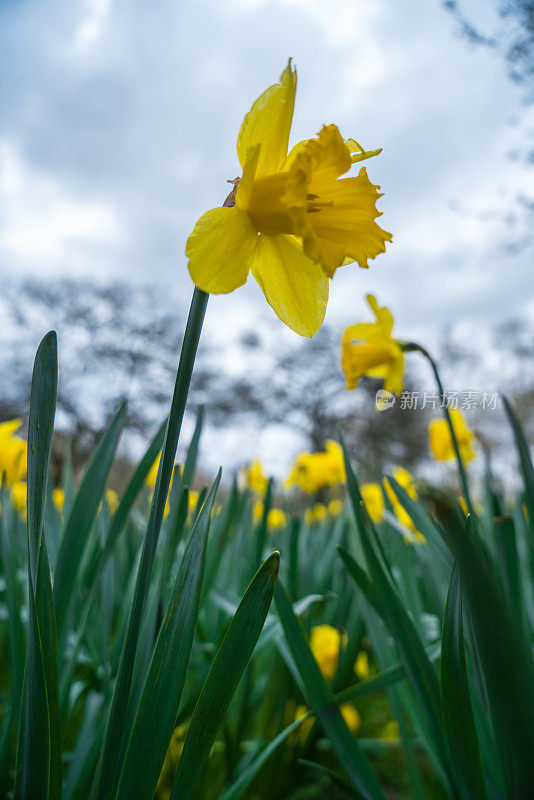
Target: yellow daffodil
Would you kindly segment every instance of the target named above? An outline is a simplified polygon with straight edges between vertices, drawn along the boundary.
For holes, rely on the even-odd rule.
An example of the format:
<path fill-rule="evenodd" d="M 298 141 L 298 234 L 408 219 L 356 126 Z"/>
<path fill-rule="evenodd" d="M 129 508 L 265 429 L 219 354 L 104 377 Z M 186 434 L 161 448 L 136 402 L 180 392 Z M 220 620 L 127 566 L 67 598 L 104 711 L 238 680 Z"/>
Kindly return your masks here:
<path fill-rule="evenodd" d="M 395 720 L 389 720 L 384 726 L 380 734 L 379 738 L 383 741 L 394 743 L 400 743 L 400 734 L 398 722 Z"/>
<path fill-rule="evenodd" d="M 169 799 L 175 774 L 183 751 L 185 735 L 186 731 L 185 726 L 180 726 L 175 729 L 172 735 L 167 751 L 161 772 L 158 780 L 156 796 L 158 800 L 167 800 Z"/>
<path fill-rule="evenodd" d="M 22 420 L 18 419 L 13 419 L 0 424 L 0 485 L 5 480 L 5 485 L 9 487 L 16 482 L 21 481 L 26 477 L 27 463 L 27 442 L 14 434 L 22 424 Z"/>
<path fill-rule="evenodd" d="M 397 394 L 402 391 L 404 364 L 404 356 L 402 348 L 392 336 L 393 316 L 389 309 L 379 306 L 376 298 L 372 295 L 367 295 L 367 301 L 376 317 L 375 322 L 355 324 L 347 328 L 342 338 L 341 351 L 341 365 L 345 375 L 347 390 L 354 390 L 363 376 L 384 379 L 384 390 Z"/>
<path fill-rule="evenodd" d="M 119 499 L 116 491 L 112 489 L 108 488 L 105 493 L 106 503 L 109 514 L 112 515 L 117 511 L 119 504 Z"/>
<path fill-rule="evenodd" d="M 27 509 L 27 485 L 25 481 L 17 481 L 11 485 L 11 497 L 14 508 L 20 515 L 26 517 Z"/>
<path fill-rule="evenodd" d="M 161 457 L 161 450 L 151 467 L 145 479 L 145 484 L 154 490 L 155 486 Z M 173 469 L 170 482 L 169 493 L 172 486 L 176 469 L 180 473 L 181 469 L 180 465 L 175 463 L 173 466 Z"/>
<path fill-rule="evenodd" d="M 326 506 L 322 503 L 318 503 L 312 508 L 307 508 L 305 511 L 305 520 L 309 526 L 310 525 L 316 522 L 321 522 L 325 520 L 328 515 L 328 511 Z"/>
<path fill-rule="evenodd" d="M 382 490 L 378 483 L 366 483 L 361 486 L 360 491 L 367 512 L 372 521 L 377 522 L 383 518 L 385 505 Z"/>
<path fill-rule="evenodd" d="M 404 536 L 407 543 L 412 543 L 414 540 L 420 544 L 425 543 L 426 539 L 416 528 L 414 523 L 402 504 L 401 504 L 388 479 L 384 479 L 384 487 L 389 500 L 393 508 L 394 513 L 401 525 L 413 534 L 413 537 Z M 397 467 L 393 472 L 393 477 L 396 481 L 407 493 L 411 499 L 417 500 L 417 493 L 413 476 L 405 469 L 401 467 Z"/>
<path fill-rule="evenodd" d="M 272 308 L 282 321 L 300 335 L 312 336 L 323 323 L 328 297 L 328 280 L 342 264 L 355 261 L 362 267 L 368 267 L 367 261 L 385 251 L 385 243 L 393 238 L 376 224 L 378 188 L 369 181 L 364 167 L 357 176 L 340 179 L 355 163 L 378 154 L 380 150 L 367 152 L 353 140 L 344 141 L 336 125 L 324 126 L 316 138 L 300 142 L 287 154 L 294 107 L 297 77 L 290 60 L 278 83 L 267 89 L 256 101 L 245 117 L 237 139 L 237 153 L 243 172 L 242 178 L 234 180 L 234 189 L 223 206 L 209 211 L 199 219 L 186 245 L 190 276 L 200 289 L 213 293 L 229 293 L 245 283 L 250 270 Z"/>
<path fill-rule="evenodd" d="M 442 461 L 450 460 L 455 458 L 455 453 L 452 439 L 447 422 L 443 419 L 437 419 L 431 421 L 429 425 L 429 441 L 432 452 L 436 459 Z M 450 414 L 453 427 L 458 444 L 461 458 L 464 463 L 468 463 L 475 457 L 475 453 L 473 445 L 474 433 L 469 429 L 461 412 L 456 409 L 450 409 Z"/>
<path fill-rule="evenodd" d="M 261 463 L 257 458 L 243 469 L 242 473 L 247 487 L 258 494 L 263 496 L 267 488 L 268 480 L 263 471 Z"/>
<path fill-rule="evenodd" d="M 188 499 L 188 510 L 191 514 L 196 508 L 198 503 L 199 497 L 199 492 L 194 490 L 189 490 Z"/>
<path fill-rule="evenodd" d="M 352 703 L 344 703 L 339 706 L 340 712 L 349 730 L 352 734 L 356 734 L 361 726 L 361 718 L 359 713 Z"/>
<path fill-rule="evenodd" d="M 145 479 L 145 484 L 149 487 L 153 489 L 155 488 L 161 455 L 161 451 L 160 451 L 149 471 Z M 169 487 L 169 496 L 171 491 L 173 483 L 175 471 L 177 468 L 179 473 L 181 469 L 180 465 L 174 464 Z M 170 506 L 168 498 L 166 501 L 164 512 L 164 516 L 167 517 L 170 511 Z M 149 498 L 152 499 L 152 493 Z"/>
<path fill-rule="evenodd" d="M 310 648 L 324 677 L 331 680 L 335 675 L 337 671 L 339 662 L 340 650 L 346 645 L 347 637 L 332 626 L 326 624 L 312 627 L 310 637 Z"/>
<path fill-rule="evenodd" d="M 368 654 L 366 650 L 361 650 L 358 654 L 354 666 L 354 671 L 357 676 L 360 680 L 367 680 L 370 676 L 371 673 Z"/>
<path fill-rule="evenodd" d="M 263 517 L 264 509 L 264 505 L 262 501 L 258 501 L 253 504 L 252 510 L 252 518 L 255 523 L 259 523 Z"/>
<path fill-rule="evenodd" d="M 338 443 L 329 439 L 325 444 L 325 451 L 318 453 L 301 453 L 296 459 L 286 480 L 286 486 L 298 485 L 304 491 L 311 494 L 324 487 L 344 482 L 345 478 L 345 469 L 342 449 Z"/>
<path fill-rule="evenodd" d="M 296 733 L 296 739 L 303 745 L 312 729 L 314 724 L 314 717 L 309 717 L 308 719 L 304 720 Z M 303 718 L 308 712 L 308 708 L 304 705 L 298 705 L 295 711 L 294 720 L 297 721 Z"/>
<path fill-rule="evenodd" d="M 356 734 L 361 726 L 361 718 L 359 713 L 352 703 L 344 703 L 339 706 L 339 710 L 347 726 L 351 733 Z M 296 735 L 296 739 L 302 744 L 304 744 L 313 727 L 315 720 L 312 715 L 301 724 Z M 303 718 L 308 712 L 308 708 L 304 705 L 298 705 L 295 711 L 294 720 L 297 721 Z"/>
<path fill-rule="evenodd" d="M 287 517 L 284 511 L 277 508 L 273 508 L 269 510 L 267 517 L 267 527 L 269 531 L 275 531 L 284 528 L 287 524 Z M 258 501 L 254 504 L 252 512 L 253 520 L 256 524 L 262 520 L 264 512 L 264 505 L 261 501 Z"/>
<path fill-rule="evenodd" d="M 328 514 L 334 517 L 342 513 L 343 509 L 343 501 L 337 498 L 331 500 L 328 504 Z"/>
<path fill-rule="evenodd" d="M 282 529 L 287 526 L 287 518 L 285 513 L 283 510 L 276 508 L 272 508 L 269 512 L 267 518 L 267 527 L 269 531 L 274 531 Z"/>
<path fill-rule="evenodd" d="M 61 487 L 55 487 L 52 493 L 52 497 L 53 503 L 56 509 L 60 513 L 62 513 L 64 505 L 65 497 L 65 490 Z"/>

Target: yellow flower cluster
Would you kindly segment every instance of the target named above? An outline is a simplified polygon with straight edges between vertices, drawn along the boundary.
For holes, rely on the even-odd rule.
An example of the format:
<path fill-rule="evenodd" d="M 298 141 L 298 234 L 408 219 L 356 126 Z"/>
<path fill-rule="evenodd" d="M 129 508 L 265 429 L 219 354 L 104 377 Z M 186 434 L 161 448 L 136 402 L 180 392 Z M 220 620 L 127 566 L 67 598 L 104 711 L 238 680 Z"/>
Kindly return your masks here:
<path fill-rule="evenodd" d="M 304 492 L 312 494 L 324 487 L 345 482 L 345 469 L 342 449 L 338 443 L 329 439 L 325 444 L 325 451 L 317 453 L 301 453 L 296 459 L 286 480 L 286 486 L 298 485 Z"/>
<path fill-rule="evenodd" d="M 9 487 L 16 483 L 21 481 L 26 477 L 27 467 L 27 442 L 14 434 L 22 424 L 22 420 L 18 419 L 13 419 L 0 424 L 0 486 L 3 482 L 5 486 Z"/>
<path fill-rule="evenodd" d="M 323 126 L 317 137 L 300 142 L 287 154 L 295 101 L 297 77 L 290 60 L 278 83 L 268 88 L 256 101 L 245 117 L 237 138 L 237 153 L 243 172 L 242 178 L 234 180 L 234 188 L 222 207 L 207 212 L 198 221 L 186 244 L 189 272 L 195 284 L 206 293 L 229 293 L 243 285 L 251 272 L 274 311 L 285 324 L 301 335 L 312 336 L 323 323 L 329 292 L 329 279 L 344 264 L 356 261 L 360 267 L 368 267 L 368 260 L 385 251 L 385 243 L 393 237 L 376 224 L 379 187 L 370 182 L 364 166 L 356 176 L 342 178 L 354 164 L 378 154 L 380 150 L 366 151 L 352 139 L 344 141 L 336 125 Z"/>
<path fill-rule="evenodd" d="M 451 460 L 455 458 L 455 451 L 449 427 L 445 419 L 437 419 L 431 421 L 429 425 L 429 443 L 433 454 L 436 459 L 442 461 Z M 449 411 L 461 458 L 464 464 L 468 463 L 475 457 L 474 444 L 474 434 L 469 428 L 461 412 L 456 409 L 450 409 Z"/>
<path fill-rule="evenodd" d="M 367 295 L 367 301 L 375 316 L 375 322 L 354 324 L 346 329 L 341 342 L 341 365 L 345 375 L 347 390 L 354 390 L 363 376 L 383 379 L 384 390 L 397 394 L 402 391 L 404 364 L 404 354 L 400 344 L 391 336 L 394 322 L 392 313 L 388 308 L 379 306 L 376 298 L 372 295 Z"/>

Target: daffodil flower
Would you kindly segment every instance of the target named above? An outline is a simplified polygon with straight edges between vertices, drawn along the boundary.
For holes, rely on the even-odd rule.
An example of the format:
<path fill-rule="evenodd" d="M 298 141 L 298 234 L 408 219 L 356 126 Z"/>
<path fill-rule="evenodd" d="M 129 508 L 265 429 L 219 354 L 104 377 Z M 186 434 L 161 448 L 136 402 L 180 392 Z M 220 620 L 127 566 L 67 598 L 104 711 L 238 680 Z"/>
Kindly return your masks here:
<path fill-rule="evenodd" d="M 294 107 L 297 77 L 290 61 L 278 84 L 273 85 L 259 97 L 245 117 L 238 136 L 237 153 L 243 171 L 224 206 L 208 211 L 198 221 L 186 244 L 190 275 L 199 288 L 208 293 L 228 293 L 243 285 L 251 271 L 272 308 L 282 321 L 299 334 L 311 337 L 323 323 L 328 297 L 328 281 L 340 266 L 351 261 L 367 268 L 367 261 L 385 251 L 385 243 L 393 237 L 378 226 L 376 204 L 379 188 L 371 183 L 363 167 L 357 176 L 340 179 L 354 163 L 378 154 L 380 150 L 367 152 L 352 139 L 345 142 L 335 124 L 324 126 L 317 137 L 299 143 L 287 154 Z"/>
<path fill-rule="evenodd" d="M 342 339 L 341 354 L 341 363 L 346 379 L 347 390 L 355 389 L 361 377 L 366 376 L 383 379 L 385 390 L 397 394 L 402 391 L 404 364 L 404 355 L 400 344 L 392 336 L 393 316 L 388 308 L 379 306 L 374 295 L 367 295 L 367 301 L 375 315 L 376 322 L 356 324 L 346 329 Z"/>
<path fill-rule="evenodd" d="M 448 425 L 445 420 L 437 419 L 431 421 L 429 425 L 429 443 L 434 457 L 438 460 L 444 461 L 454 459 L 456 454 Z M 460 453 L 461 458 L 464 464 L 468 463 L 475 457 L 475 453 L 473 445 L 474 434 L 469 428 L 461 412 L 457 409 L 450 409 L 449 413 Z"/>

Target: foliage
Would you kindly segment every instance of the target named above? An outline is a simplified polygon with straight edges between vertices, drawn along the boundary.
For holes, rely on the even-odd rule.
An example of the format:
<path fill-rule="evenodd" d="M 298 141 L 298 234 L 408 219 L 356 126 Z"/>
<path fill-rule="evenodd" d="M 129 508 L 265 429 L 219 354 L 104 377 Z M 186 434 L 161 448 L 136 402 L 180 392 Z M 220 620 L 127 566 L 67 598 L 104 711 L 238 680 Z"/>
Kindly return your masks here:
<path fill-rule="evenodd" d="M 169 426 L 159 430 L 117 505 L 105 498 L 106 481 L 125 416 L 121 408 L 106 432 L 77 487 L 69 471 L 63 477 L 64 500 L 55 504 L 48 470 L 55 405 L 57 362 L 55 336 L 45 336 L 35 360 L 29 420 L 27 534 L 23 509 L 14 504 L 10 487 L 2 486 L 0 525 L 1 595 L 0 792 L 18 798 L 179 798 L 229 800 L 241 797 L 287 799 L 416 797 L 527 800 L 533 780 L 534 686 L 532 602 L 534 573 L 534 471 L 522 430 L 511 405 L 506 401 L 524 485 L 516 499 L 506 498 L 490 475 L 475 516 L 466 518 L 455 496 L 433 487 L 388 477 L 381 514 L 372 522 L 362 501 L 356 475 L 345 450 L 346 503 L 330 504 L 321 515 L 304 513 L 316 506 L 316 497 L 281 492 L 268 481 L 260 518 L 253 518 L 258 492 L 237 487 L 192 491 L 202 418 L 198 423 L 183 470 L 172 468 L 198 329 L 188 325 Z M 280 525 L 267 525 L 274 499 L 284 512 Z M 152 466 L 163 447 L 156 479 L 146 483 Z"/>

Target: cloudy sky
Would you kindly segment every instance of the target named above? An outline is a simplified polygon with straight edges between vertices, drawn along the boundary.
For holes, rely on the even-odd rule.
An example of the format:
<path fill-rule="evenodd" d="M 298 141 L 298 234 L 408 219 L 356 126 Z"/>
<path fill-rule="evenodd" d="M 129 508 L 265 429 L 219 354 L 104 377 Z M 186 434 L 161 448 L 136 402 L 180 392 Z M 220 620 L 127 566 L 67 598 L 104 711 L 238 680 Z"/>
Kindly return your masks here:
<path fill-rule="evenodd" d="M 146 3 L 139 0 L 74 0 L 58 3 L 42 0 L 0 0 L 0 51 L 2 55 L 0 142 L 0 271 L 5 272 L 94 276 L 97 280 L 126 279 L 172 287 L 185 307 L 191 291 L 183 253 L 188 233 L 202 212 L 221 203 L 227 192 L 226 180 L 239 174 L 234 142 L 242 117 L 256 96 L 277 79 L 289 56 L 296 61 L 299 81 L 293 135 L 295 141 L 315 134 L 323 123 L 337 122 L 344 136 L 352 136 L 369 149 L 383 146 L 383 154 L 367 164 L 370 177 L 383 188 L 381 225 L 394 234 L 394 244 L 365 272 L 351 266 L 339 271 L 332 286 L 328 320 L 361 317 L 364 293 L 372 291 L 395 309 L 403 334 L 465 318 L 510 315 L 532 311 L 531 249 L 509 255 L 505 245 L 522 234 L 520 222 L 506 226 L 500 216 L 514 209 L 514 198 L 532 183 L 532 174 L 508 153 L 521 148 L 528 122 L 518 89 L 508 80 L 504 63 L 497 53 L 468 46 L 439 0 L 185 0 Z M 272 315 L 253 281 L 230 297 L 213 298 L 210 324 L 241 318 L 243 323 Z M 491 4 L 482 0 L 465 5 L 482 26 L 492 30 Z"/>

